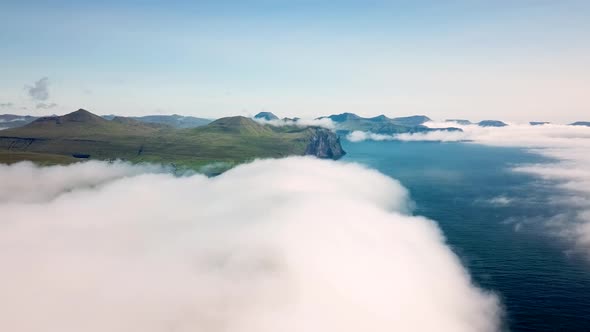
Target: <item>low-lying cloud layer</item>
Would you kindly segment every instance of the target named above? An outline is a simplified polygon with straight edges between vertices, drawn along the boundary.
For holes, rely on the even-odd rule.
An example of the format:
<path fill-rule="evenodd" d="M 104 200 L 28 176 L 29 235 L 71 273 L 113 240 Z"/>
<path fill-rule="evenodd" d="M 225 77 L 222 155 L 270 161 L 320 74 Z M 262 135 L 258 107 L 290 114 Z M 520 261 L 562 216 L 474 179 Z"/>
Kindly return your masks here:
<path fill-rule="evenodd" d="M 314 119 L 299 119 L 295 120 L 291 119 L 283 119 L 269 120 L 258 118 L 253 119 L 262 124 L 266 124 L 279 127 L 286 126 L 291 126 L 306 127 L 310 126 L 321 127 L 328 129 L 333 130 L 335 129 L 335 125 L 333 121 L 328 118 Z"/>
<path fill-rule="evenodd" d="M 375 331 L 497 331 L 500 311 L 497 298 L 474 287 L 457 257 L 450 251 L 434 221 L 408 215 L 408 193 L 398 182 L 377 172 L 355 165 L 299 157 L 252 162 L 211 179 L 203 176 L 177 177 L 123 164 L 87 163 L 63 167 L 36 168 L 29 164 L 4 166 L 0 199 L 0 276 L 0 329 L 4 331 L 220 331 L 228 332 Z"/>
<path fill-rule="evenodd" d="M 570 205 L 572 209 L 548 222 L 552 230 L 574 241 L 590 254 L 590 127 L 552 124 L 537 125 L 511 124 L 505 127 L 482 127 L 475 125 L 463 125 L 456 123 L 436 123 L 432 122 L 425 125 L 435 128 L 451 125 L 462 129 L 463 132 L 436 131 L 421 133 L 391 135 L 380 135 L 375 138 L 373 134 L 360 132 L 349 135 L 348 139 L 354 141 L 360 141 L 368 139 L 383 140 L 426 141 L 440 141 L 445 142 L 462 141 L 497 146 L 529 148 L 533 152 L 555 159 L 555 163 L 536 165 L 525 165 L 514 168 L 515 171 L 533 174 L 548 180 L 556 181 L 558 187 L 570 193 L 568 197 L 554 197 L 555 203 Z"/>

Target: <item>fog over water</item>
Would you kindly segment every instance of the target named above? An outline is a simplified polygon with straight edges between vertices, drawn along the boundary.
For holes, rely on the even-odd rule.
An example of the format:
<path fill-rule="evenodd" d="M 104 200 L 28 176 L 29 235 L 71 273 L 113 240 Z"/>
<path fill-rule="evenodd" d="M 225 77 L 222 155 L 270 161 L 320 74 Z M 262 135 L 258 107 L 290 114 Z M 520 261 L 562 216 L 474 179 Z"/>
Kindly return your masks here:
<path fill-rule="evenodd" d="M 474 286 L 467 271 L 447 245 L 435 221 L 409 215 L 412 205 L 406 189 L 393 179 L 359 165 L 298 157 L 275 160 L 263 160 L 240 166 L 212 179 L 199 175 L 175 177 L 158 168 L 94 162 L 66 166 L 39 168 L 26 163 L 3 167 L 0 191 L 0 276 L 0 329 L 8 331 L 253 331 L 493 331 L 499 328 L 502 309 L 497 297 Z"/>
<path fill-rule="evenodd" d="M 452 127 L 462 128 L 463 132 L 451 131 L 436 131 L 421 133 L 390 135 L 381 135 L 365 132 L 353 132 L 347 138 L 354 142 L 369 140 L 384 141 L 388 140 L 411 141 L 468 142 L 493 146 L 512 147 L 523 147 L 534 153 L 554 159 L 555 162 L 547 164 L 532 164 L 515 166 L 512 171 L 533 174 L 544 179 L 556 181 L 556 189 L 565 189 L 568 194 L 564 198 L 562 190 L 553 197 L 555 202 L 571 205 L 572 212 L 559 215 L 547 221 L 550 231 L 556 235 L 564 237 L 571 241 L 577 249 L 586 250 L 590 256 L 590 153 L 590 127 L 552 124 L 537 125 L 519 124 L 513 124 L 503 127 L 482 127 L 475 125 L 463 125 L 452 122 L 437 123 L 431 122 L 425 124 L 433 128 Z"/>

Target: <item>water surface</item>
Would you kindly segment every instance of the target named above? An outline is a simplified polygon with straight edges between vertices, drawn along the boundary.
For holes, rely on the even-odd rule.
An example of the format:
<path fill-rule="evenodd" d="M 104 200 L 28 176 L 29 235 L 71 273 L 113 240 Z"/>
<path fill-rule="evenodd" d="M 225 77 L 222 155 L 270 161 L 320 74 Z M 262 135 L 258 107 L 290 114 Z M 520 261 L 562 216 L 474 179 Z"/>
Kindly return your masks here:
<path fill-rule="evenodd" d="M 517 148 L 502 148 L 463 143 L 368 141 L 356 143 L 344 141 L 343 146 L 348 153 L 343 159 L 365 164 L 399 180 L 409 190 L 416 205 L 415 214 L 425 216 L 438 222 L 449 244 L 462 260 L 479 286 L 494 291 L 500 296 L 506 311 L 505 325 L 512 331 L 590 331 L 590 261 L 580 254 L 570 253 L 571 244 L 551 233 L 546 226 L 546 221 L 568 208 L 554 204 L 552 197 L 560 194 L 553 184 L 530 175 L 515 172 L 510 169 L 517 165 L 552 162 L 542 157 Z"/>

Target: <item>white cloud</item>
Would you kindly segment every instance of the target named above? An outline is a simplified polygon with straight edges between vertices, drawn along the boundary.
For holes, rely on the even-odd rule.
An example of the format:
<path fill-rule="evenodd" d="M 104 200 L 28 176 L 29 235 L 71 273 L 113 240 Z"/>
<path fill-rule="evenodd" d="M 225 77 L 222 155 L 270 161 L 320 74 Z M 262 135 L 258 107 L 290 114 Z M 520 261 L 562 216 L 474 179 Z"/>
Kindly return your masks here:
<path fill-rule="evenodd" d="M 558 234 L 566 237 L 578 243 L 586 251 L 590 251 L 590 127 L 549 124 L 537 126 L 513 123 L 505 127 L 480 127 L 476 125 L 461 125 L 457 123 L 442 123 L 430 122 L 425 124 L 432 128 L 437 128 L 450 125 L 461 128 L 464 132 L 455 132 L 437 131 L 422 133 L 394 135 L 390 139 L 409 141 L 462 141 L 495 146 L 516 147 L 527 147 L 530 151 L 557 160 L 553 163 L 537 165 L 524 165 L 514 168 L 515 171 L 533 174 L 548 180 L 557 181 L 557 188 L 572 193 L 571 197 L 557 199 L 562 204 L 568 204 L 580 212 L 567 218 L 556 227 L 556 223 L 551 222 L 551 228 Z M 371 134 L 359 135 L 365 139 L 371 139 Z"/>
<path fill-rule="evenodd" d="M 67 166 L 40 167 L 30 162 L 23 162 L 13 165 L 0 164 L 0 204 L 11 202 L 41 202 L 52 199 L 62 193 L 83 188 L 91 188 L 114 180 L 145 173 L 163 172 L 165 170 L 159 166 L 150 165 L 134 166 L 121 162 L 108 163 L 95 161 L 90 161 L 83 163 L 78 163 Z"/>
<path fill-rule="evenodd" d="M 353 131 L 346 136 L 347 140 L 351 141 L 352 142 L 358 142 L 367 140 L 382 141 L 392 140 L 396 140 L 396 137 L 392 135 L 376 134 L 376 133 L 361 131 Z"/>
<path fill-rule="evenodd" d="M 1 170 L 4 195 L 0 203 L 0 276 L 0 329 L 8 331 L 241 331 L 273 332 L 280 331 L 493 331 L 498 329 L 500 311 L 497 298 L 474 287 L 459 260 L 444 242 L 444 238 L 433 221 L 409 215 L 408 193 L 397 181 L 358 165 L 298 157 L 278 160 L 264 160 L 237 167 L 215 178 L 198 175 L 180 178 L 167 174 L 145 174 L 145 169 L 121 164 L 87 163 L 63 167 L 36 168 L 28 164 L 7 165 Z M 7 197 L 6 182 L 13 191 L 13 197 Z"/>
<path fill-rule="evenodd" d="M 44 77 L 35 82 L 33 86 L 27 86 L 25 87 L 29 95 L 33 100 L 38 101 L 44 101 L 49 99 L 49 81 L 48 77 Z"/>
<path fill-rule="evenodd" d="M 490 204 L 498 206 L 506 206 L 511 204 L 513 200 L 514 199 L 509 198 L 505 196 L 496 196 L 498 197 L 494 197 L 488 201 L 489 203 Z"/>
<path fill-rule="evenodd" d="M 328 118 L 316 119 L 305 119 L 289 120 L 283 119 L 273 120 L 269 120 L 258 118 L 254 118 L 254 120 L 262 124 L 266 124 L 279 127 L 287 126 L 310 127 L 308 126 L 322 127 L 327 129 L 334 130 L 335 129 L 335 125 L 332 120 Z"/>

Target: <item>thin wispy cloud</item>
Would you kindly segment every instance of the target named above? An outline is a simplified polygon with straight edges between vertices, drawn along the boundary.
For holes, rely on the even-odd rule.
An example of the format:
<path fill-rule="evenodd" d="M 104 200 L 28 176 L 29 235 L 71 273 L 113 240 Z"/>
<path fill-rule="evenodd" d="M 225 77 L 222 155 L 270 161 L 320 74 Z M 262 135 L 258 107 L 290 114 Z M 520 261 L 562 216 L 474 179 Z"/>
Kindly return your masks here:
<path fill-rule="evenodd" d="M 54 108 L 58 106 L 56 103 L 38 103 L 36 106 L 37 109 L 49 109 Z"/>
<path fill-rule="evenodd" d="M 35 101 L 44 101 L 49 99 L 49 77 L 43 77 L 37 81 L 31 86 L 24 86 L 30 98 Z"/>

